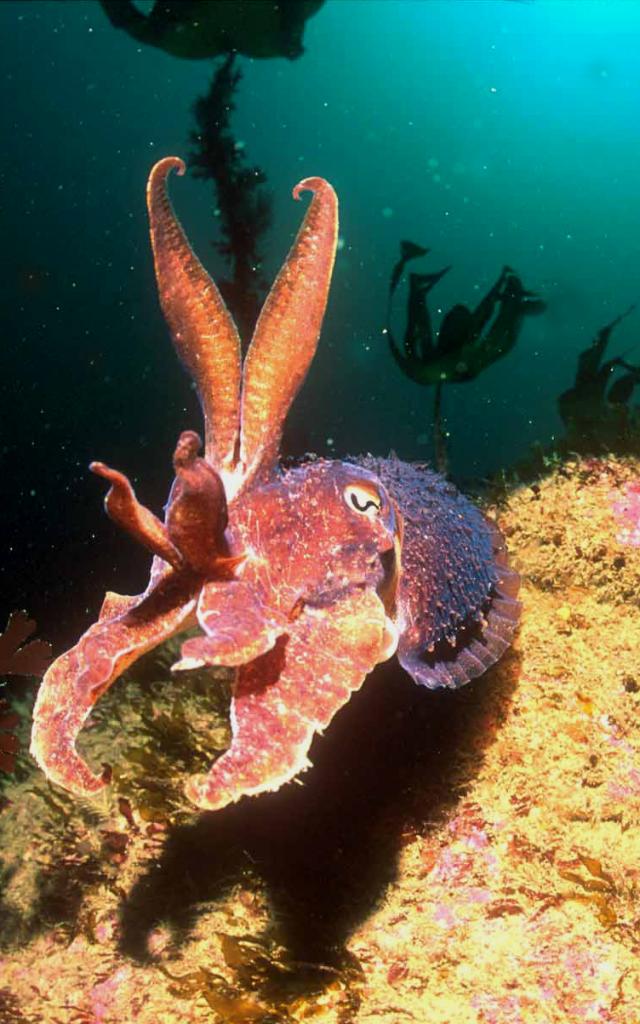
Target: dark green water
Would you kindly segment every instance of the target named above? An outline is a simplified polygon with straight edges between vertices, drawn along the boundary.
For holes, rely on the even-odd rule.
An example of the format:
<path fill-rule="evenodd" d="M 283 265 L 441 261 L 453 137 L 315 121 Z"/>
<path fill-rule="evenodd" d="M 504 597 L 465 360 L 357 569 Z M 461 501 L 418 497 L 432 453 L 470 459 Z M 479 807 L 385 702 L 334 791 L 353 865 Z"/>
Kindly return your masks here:
<path fill-rule="evenodd" d="M 600 327 L 639 298 L 640 6 L 638 2 L 446 0 L 329 0 L 306 26 L 304 55 L 297 61 L 239 59 L 243 76 L 232 126 L 250 161 L 264 168 L 274 200 L 274 226 L 263 245 L 267 278 L 276 273 L 302 213 L 289 190 L 304 175 L 324 175 L 335 185 L 341 200 L 341 244 L 320 351 L 293 414 L 293 436 L 300 448 L 338 454 L 395 449 L 404 459 L 431 458 L 431 391 L 406 380 L 391 359 L 384 335 L 386 293 L 400 238 L 408 237 L 433 249 L 416 269 L 453 268 L 434 294 L 433 312 L 458 302 L 475 303 L 507 262 L 548 303 L 545 315 L 527 320 L 515 349 L 475 381 L 446 389 L 445 404 L 453 475 L 460 480 L 479 478 L 524 456 L 534 440 L 547 444 L 561 431 L 555 399 L 572 381 L 577 355 Z M 160 155 L 186 155 L 194 101 L 210 84 L 212 61 L 184 61 L 138 43 L 110 25 L 96 1 L 4 2 L 0 6 L 3 153 L 0 168 L 0 212 L 3 247 L 0 394 L 3 534 L 0 569 L 3 610 L 26 605 L 54 641 L 71 641 L 94 616 L 105 587 L 136 593 L 144 583 L 147 558 L 116 533 L 101 510 L 103 486 L 85 470 L 92 457 L 126 470 L 144 501 L 159 511 L 171 480 L 170 456 L 179 430 L 201 426 L 195 398 L 174 356 L 157 303 L 147 232 L 144 190 L 149 167 Z M 171 192 L 189 236 L 215 277 L 225 270 L 211 243 L 216 238 L 211 185 L 177 178 Z M 621 324 L 611 348 L 637 362 L 638 313 Z M 403 299 L 395 307 L 402 330 Z"/>

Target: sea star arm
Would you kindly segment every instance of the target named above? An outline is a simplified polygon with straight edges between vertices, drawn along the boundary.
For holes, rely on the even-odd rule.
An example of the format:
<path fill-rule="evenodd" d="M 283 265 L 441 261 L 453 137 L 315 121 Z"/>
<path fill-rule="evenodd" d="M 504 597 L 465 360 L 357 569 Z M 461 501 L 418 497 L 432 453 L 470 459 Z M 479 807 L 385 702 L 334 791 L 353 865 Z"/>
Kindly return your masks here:
<path fill-rule="evenodd" d="M 139 598 L 128 599 L 115 595 L 108 596 L 101 619 L 88 630 L 74 647 L 54 661 L 44 677 L 36 701 L 31 742 L 31 753 L 50 780 L 78 795 L 87 795 L 101 789 L 105 782 L 89 768 L 76 749 L 76 739 L 94 704 L 126 668 L 142 655 L 192 622 L 196 596 L 189 592 L 172 571 L 160 578 L 156 589 Z"/>
<path fill-rule="evenodd" d="M 231 707 L 232 745 L 215 763 L 207 776 L 192 776 L 187 785 L 187 796 L 200 808 L 212 810 L 220 808 L 245 796 L 275 790 L 308 766 L 307 753 L 315 733 L 326 727 L 336 713 L 359 687 L 376 663 L 385 658 L 386 622 L 384 606 L 374 591 L 358 589 L 344 596 L 328 608 L 306 607 L 271 651 L 239 669 Z"/>
<path fill-rule="evenodd" d="M 244 485 L 261 470 L 270 469 L 276 460 L 285 417 L 306 375 L 316 349 L 327 300 L 336 249 L 338 225 L 338 203 L 333 187 L 322 178 L 312 177 L 301 181 L 293 191 L 294 198 L 299 198 L 301 191 L 310 190 L 314 195 L 296 239 L 263 307 L 244 363 L 241 405 L 241 435 L 240 456 Z"/>
<path fill-rule="evenodd" d="M 205 456 L 217 470 L 229 468 L 235 459 L 239 422 L 239 401 L 241 370 L 241 345 L 236 327 L 217 288 L 193 252 L 169 201 L 166 184 L 169 172 L 174 168 L 181 176 L 186 171 L 183 161 L 176 157 L 167 157 L 152 167 L 147 188 L 147 202 L 149 214 L 151 240 L 160 301 L 178 355 L 196 384 L 205 420 Z"/>

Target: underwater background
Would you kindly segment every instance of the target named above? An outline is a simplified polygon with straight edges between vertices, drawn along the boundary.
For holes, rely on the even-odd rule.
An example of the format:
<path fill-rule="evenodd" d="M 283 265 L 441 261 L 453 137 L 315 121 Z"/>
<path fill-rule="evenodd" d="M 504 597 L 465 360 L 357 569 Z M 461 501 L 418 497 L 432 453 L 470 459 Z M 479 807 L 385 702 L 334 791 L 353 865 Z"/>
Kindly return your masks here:
<path fill-rule="evenodd" d="M 623 1024 L 640 1019 L 640 673 L 640 277 L 640 0 L 6 0 L 0 3 L 0 71 L 2 75 L 0 433 L 3 541 L 0 556 L 0 1024 L 425 1024 Z M 278 505 L 251 484 L 231 515 L 247 566 L 237 576 L 224 531 L 226 506 L 188 431 L 203 430 L 196 392 L 178 361 L 158 299 L 144 194 L 150 167 L 168 154 L 185 158 L 187 174 L 172 174 L 168 190 L 189 241 L 218 284 L 247 344 L 260 307 L 310 203 L 291 199 L 296 181 L 317 174 L 333 183 L 341 203 L 338 253 L 318 351 L 284 428 L 283 466 L 310 452 L 339 459 L 362 453 L 397 501 L 404 524 L 350 480 L 331 507 L 334 463 L 311 461 L 277 481 Z M 150 600 L 120 611 L 147 583 L 150 557 L 104 514 L 105 483 L 88 470 L 95 459 L 126 472 L 143 504 L 160 516 L 175 472 L 165 553 L 176 573 Z M 202 637 L 178 634 L 132 663 L 157 625 L 184 624 L 197 583 L 203 629 L 214 632 L 216 587 L 225 588 L 218 631 L 241 672 L 200 661 Z M 349 504 L 394 539 L 359 577 L 364 547 L 339 525 Z M 252 572 L 273 594 L 298 569 L 305 589 L 282 621 L 251 589 Z M 333 237 L 330 192 L 316 183 L 315 266 L 321 266 Z M 153 199 L 156 251 L 169 252 L 161 186 Z M 451 483 L 384 456 L 389 453 L 448 472 Z M 160 280 L 165 310 L 172 305 L 173 266 Z M 253 396 L 272 368 L 263 351 Z M 123 675 L 106 694 L 112 655 Z M 313 334 L 313 310 L 301 325 L 301 345 Z M 132 505 L 109 510 L 125 526 Z M 94 627 L 105 591 L 117 591 Z M 339 572 L 345 591 L 326 590 Z M 301 261 L 287 270 L 299 287 Z M 205 501 L 190 519 L 192 495 Z"/>
<path fill-rule="evenodd" d="M 571 384 L 578 354 L 602 327 L 638 299 L 640 115 L 640 4 L 631 1 L 328 0 L 304 25 L 304 54 L 295 60 L 236 58 L 241 74 L 230 127 L 249 164 L 261 167 L 273 205 L 270 229 L 261 241 L 266 282 L 273 278 L 300 220 L 300 206 L 290 200 L 292 186 L 305 175 L 325 175 L 337 189 L 341 204 L 340 248 L 318 356 L 293 412 L 292 450 L 335 454 L 395 451 L 405 459 L 431 459 L 431 389 L 408 380 L 392 360 L 384 333 L 389 277 L 404 237 L 432 249 L 415 269 L 452 268 L 433 293 L 432 312 L 479 300 L 507 263 L 546 304 L 545 314 L 525 319 L 516 347 L 477 379 L 446 388 L 445 409 L 452 475 L 460 482 L 479 480 L 525 457 L 533 441 L 548 446 L 561 430 L 556 397 Z M 115 29 L 94 0 L 5 2 L 0 5 L 3 149 L 0 203 L 3 244 L 0 398 L 4 542 L 0 560 L 3 613 L 26 605 L 54 642 L 73 640 L 117 574 L 119 589 L 135 593 L 144 577 L 146 556 L 118 534 L 101 511 L 103 488 L 86 470 L 93 457 L 124 468 L 147 504 L 159 511 L 166 497 L 172 469 L 166 456 L 180 430 L 199 426 L 199 412 L 186 375 L 179 372 L 156 297 L 144 199 L 147 172 L 160 155 L 189 155 L 194 103 L 209 88 L 214 60 L 181 60 Z M 227 271 L 218 251 L 213 183 L 190 178 L 173 183 L 174 202 L 197 252 L 217 279 Z M 639 325 L 633 314 L 619 326 L 611 347 L 633 360 Z M 399 293 L 393 309 L 401 334 L 404 302 Z"/>

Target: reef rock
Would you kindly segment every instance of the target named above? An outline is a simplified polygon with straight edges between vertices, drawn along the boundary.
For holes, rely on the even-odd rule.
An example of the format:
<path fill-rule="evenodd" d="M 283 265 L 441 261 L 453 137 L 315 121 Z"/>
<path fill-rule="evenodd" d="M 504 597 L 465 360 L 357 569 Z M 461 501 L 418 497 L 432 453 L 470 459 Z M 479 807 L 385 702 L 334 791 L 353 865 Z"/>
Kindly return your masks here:
<path fill-rule="evenodd" d="M 276 793 L 199 817 L 181 798 L 183 781 L 210 752 L 228 743 L 226 676 L 198 672 L 172 685 L 167 672 L 172 652 L 153 656 L 105 697 L 83 741 L 90 760 L 119 764 L 107 796 L 81 803 L 50 786 L 22 755 L 14 778 L 4 782 L 0 820 L 1 939 L 0 1020 L 5 1024 L 71 1022 L 98 1024 L 174 1024 L 186 1022 L 415 1022 L 435 1024 L 623 1024 L 640 1016 L 638 949 L 640 782 L 640 548 L 633 542 L 640 461 L 593 459 L 560 463 L 536 483 L 504 489 L 492 507 L 522 578 L 523 622 L 514 648 L 497 666 L 459 692 L 426 693 L 389 664 L 377 670 L 311 749 L 314 771 Z"/>

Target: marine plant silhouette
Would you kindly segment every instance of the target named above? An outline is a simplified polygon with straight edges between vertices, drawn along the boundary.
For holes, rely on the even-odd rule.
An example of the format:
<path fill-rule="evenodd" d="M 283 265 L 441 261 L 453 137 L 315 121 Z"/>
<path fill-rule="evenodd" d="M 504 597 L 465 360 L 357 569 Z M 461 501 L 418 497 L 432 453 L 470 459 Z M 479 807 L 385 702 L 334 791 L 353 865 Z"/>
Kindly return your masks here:
<path fill-rule="evenodd" d="M 9 617 L 6 628 L 0 635 L 0 675 L 41 676 L 51 662 L 51 647 L 46 641 L 36 640 L 25 643 L 35 630 L 36 625 L 24 611 L 14 611 Z M 4 697 L 0 697 L 0 771 L 7 773 L 13 770 L 19 746 L 16 730 L 20 722 L 20 716 L 10 708 L 10 704 Z"/>
<path fill-rule="evenodd" d="M 272 200 L 265 188 L 266 176 L 259 167 L 247 164 L 243 147 L 232 133 L 230 119 L 235 107 L 234 100 L 242 74 L 232 54 L 215 71 L 208 92 L 196 101 L 194 110 L 197 128 L 189 134 L 192 148 L 187 164 L 195 177 L 213 182 L 216 195 L 216 213 L 219 218 L 221 239 L 214 245 L 230 266 L 231 277 L 218 281 L 219 288 L 238 325 L 243 341 L 251 337 L 266 291 L 266 283 L 261 272 L 262 260 L 259 249 L 260 241 L 271 224 Z"/>
<path fill-rule="evenodd" d="M 635 390 L 640 384 L 640 366 L 628 363 L 623 356 L 605 357 L 612 333 L 617 326 L 635 310 L 634 304 L 598 331 L 591 345 L 579 354 L 574 383 L 557 398 L 558 410 L 566 430 L 563 447 L 584 454 L 606 451 L 623 453 L 640 451 L 640 406 L 630 404 Z"/>
<path fill-rule="evenodd" d="M 10 773 L 14 769 L 16 755 L 18 751 L 19 743 L 16 731 L 20 721 L 19 715 L 11 710 L 9 703 L 4 699 L 0 697 L 0 772 Z"/>
<path fill-rule="evenodd" d="M 173 56 L 185 59 L 207 59 L 227 53 L 237 53 L 260 59 L 283 57 L 293 61 L 304 53 L 303 38 L 306 20 L 318 11 L 325 0 L 246 0 L 155 0 L 149 11 L 143 11 L 131 0 L 99 0 L 102 8 L 113 27 L 123 30 L 138 42 L 158 48 Z"/>
<path fill-rule="evenodd" d="M 404 374 L 417 383 L 435 387 L 433 421 L 436 465 L 440 472 L 447 473 L 448 463 L 442 408 L 443 386 L 448 383 L 460 383 L 474 380 L 488 367 L 511 351 L 516 344 L 525 316 L 542 313 L 547 306 L 536 294 L 525 289 L 519 277 L 512 268 L 505 266 L 494 284 L 473 311 L 463 304 L 456 304 L 444 315 L 439 330 L 434 332 L 427 300 L 429 294 L 451 267 L 432 273 L 410 273 L 406 326 L 402 347 L 398 345 L 391 328 L 392 301 L 407 261 L 427 254 L 429 250 L 408 241 L 402 241 L 400 258 L 392 270 L 389 290 L 386 333 L 392 355 Z"/>
<path fill-rule="evenodd" d="M 263 187 L 266 177 L 260 167 L 247 165 L 243 146 L 231 131 L 230 118 L 235 108 L 234 100 L 242 74 L 235 61 L 239 54 L 254 58 L 284 57 L 293 60 L 304 54 L 303 39 L 306 22 L 324 5 L 324 0 L 200 0 L 155 0 L 148 10 L 142 10 L 131 0 L 98 0 L 111 25 L 126 32 L 139 42 L 156 47 L 179 58 L 202 59 L 227 55 L 214 72 L 209 90 L 194 105 L 196 128 L 190 134 L 192 149 L 188 163 L 193 176 L 214 182 L 216 196 L 216 216 L 220 219 L 222 239 L 215 246 L 231 267 L 231 276 L 218 284 L 244 339 L 251 337 L 266 289 L 260 270 L 259 241 L 271 223 L 271 199 Z"/>
<path fill-rule="evenodd" d="M 27 613 L 22 611 L 16 611 L 10 614 L 5 631 L 0 634 L 0 675 L 28 675 L 41 676 L 48 666 L 51 660 L 51 645 L 45 641 L 35 640 L 25 643 L 36 629 L 36 623 L 28 617 Z"/>

